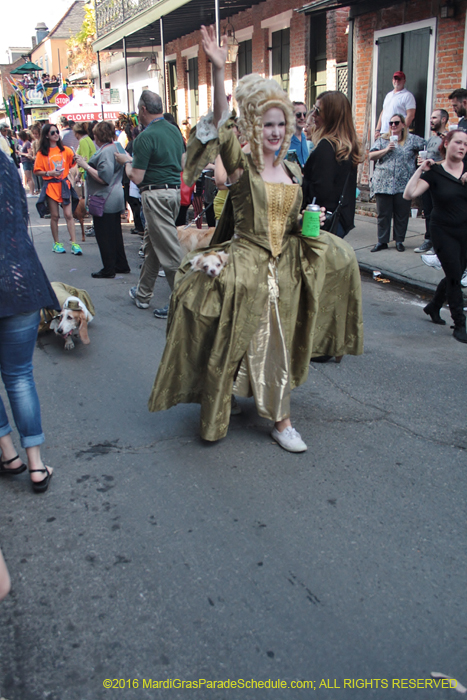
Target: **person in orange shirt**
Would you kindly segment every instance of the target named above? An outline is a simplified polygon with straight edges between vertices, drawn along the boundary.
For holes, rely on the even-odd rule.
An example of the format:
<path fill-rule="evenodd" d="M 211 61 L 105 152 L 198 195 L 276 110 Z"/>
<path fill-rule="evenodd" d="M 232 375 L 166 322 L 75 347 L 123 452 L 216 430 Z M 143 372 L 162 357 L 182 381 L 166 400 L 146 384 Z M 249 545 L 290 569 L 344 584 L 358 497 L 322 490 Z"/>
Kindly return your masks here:
<path fill-rule="evenodd" d="M 75 155 L 69 147 L 63 145 L 57 125 L 52 124 L 45 124 L 42 128 L 39 147 L 35 162 L 34 173 L 43 178 L 43 187 L 36 206 L 42 218 L 44 210 L 48 207 L 51 217 L 51 230 L 54 242 L 53 253 L 66 253 L 65 248 L 59 240 L 58 227 L 59 217 L 59 205 L 62 205 L 63 211 L 71 241 L 71 252 L 75 255 L 82 255 L 82 251 L 75 238 L 75 228 L 73 216 L 74 191 L 68 179 L 69 170 L 74 164 Z"/>

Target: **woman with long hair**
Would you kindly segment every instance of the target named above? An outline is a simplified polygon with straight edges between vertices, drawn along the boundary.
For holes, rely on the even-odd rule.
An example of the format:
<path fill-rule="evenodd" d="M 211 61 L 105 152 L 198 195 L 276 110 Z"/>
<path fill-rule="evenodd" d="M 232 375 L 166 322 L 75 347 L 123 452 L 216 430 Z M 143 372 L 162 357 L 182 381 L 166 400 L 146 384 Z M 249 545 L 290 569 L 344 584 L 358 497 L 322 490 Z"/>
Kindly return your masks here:
<path fill-rule="evenodd" d="M 315 146 L 304 166 L 303 177 L 304 206 L 312 203 L 314 198 L 319 206 L 325 207 L 327 211 L 332 212 L 336 209 L 343 192 L 344 197 L 335 234 L 342 239 L 354 226 L 357 167 L 361 160 L 360 146 L 352 118 L 351 106 L 346 96 L 338 91 L 326 91 L 319 95 L 311 111 L 312 119 L 314 123 L 313 142 Z"/>
<path fill-rule="evenodd" d="M 461 130 L 453 130 L 444 136 L 439 149 L 444 158 L 441 162 L 436 163 L 431 159 L 424 160 L 406 185 L 404 199 L 408 202 L 429 190 L 433 201 L 433 208 L 430 218 L 430 232 L 434 249 L 441 263 L 445 276 L 439 284 L 431 302 L 423 308 L 434 324 L 445 325 L 445 321 L 440 316 L 441 307 L 447 300 L 454 323 L 453 338 L 467 344 L 466 320 L 464 309 L 461 279 L 467 266 L 467 176 L 464 159 L 467 152 L 467 134 Z"/>
<path fill-rule="evenodd" d="M 390 237 L 391 223 L 393 219 L 393 234 L 397 252 L 404 252 L 405 248 L 404 244 L 410 213 L 410 201 L 406 201 L 403 196 L 406 185 L 416 169 L 416 158 L 419 151 L 424 149 L 426 144 L 424 139 L 408 132 L 403 114 L 394 114 L 389 121 L 389 132 L 381 135 L 376 141 L 370 150 L 369 159 L 375 162 L 374 172 L 371 181 L 370 194 L 375 196 L 377 208 L 377 219 L 378 241 L 370 252 L 378 252 L 388 248 Z"/>
<path fill-rule="evenodd" d="M 344 242 L 324 232 L 317 238 L 308 238 L 300 233 L 299 218 L 302 199 L 300 166 L 285 161 L 295 124 L 292 103 L 276 81 L 246 74 L 238 83 L 235 95 L 239 110 L 239 127 L 249 144 L 251 153 L 244 153 L 235 132 L 233 114 L 223 121 L 229 109 L 224 87 L 224 71 L 227 54 L 227 36 L 218 46 L 214 28 L 201 27 L 203 48 L 212 65 L 214 89 L 214 114 L 201 119 L 189 140 L 183 178 L 188 185 L 194 183 L 207 164 L 220 154 L 227 176 L 229 195 L 208 253 L 228 253 L 228 260 L 218 276 L 212 277 L 190 265 L 198 251 L 187 255 L 179 268 L 169 310 L 167 342 L 149 402 L 150 411 L 164 410 L 179 403 L 201 403 L 201 434 L 204 439 L 214 441 L 224 437 L 228 429 L 231 412 L 241 412 L 231 401 L 231 396 L 254 397 L 259 415 L 273 422 L 272 437 L 284 450 L 303 453 L 308 447 L 291 424 L 291 390 L 306 381 L 311 355 L 316 354 L 360 354 L 362 350 L 359 270 L 354 251 Z"/>
<path fill-rule="evenodd" d="M 71 149 L 62 143 L 58 127 L 54 124 L 46 124 L 42 127 L 38 153 L 35 161 L 34 172 L 43 178 L 43 186 L 36 206 L 42 218 L 48 209 L 51 216 L 51 230 L 54 242 L 53 253 L 67 253 L 59 238 L 58 223 L 60 218 L 59 209 L 61 204 L 71 242 L 71 253 L 75 255 L 82 255 L 82 251 L 75 238 L 75 226 L 73 216 L 73 209 L 79 202 L 68 178 L 69 171 L 74 164 L 75 155 Z"/>

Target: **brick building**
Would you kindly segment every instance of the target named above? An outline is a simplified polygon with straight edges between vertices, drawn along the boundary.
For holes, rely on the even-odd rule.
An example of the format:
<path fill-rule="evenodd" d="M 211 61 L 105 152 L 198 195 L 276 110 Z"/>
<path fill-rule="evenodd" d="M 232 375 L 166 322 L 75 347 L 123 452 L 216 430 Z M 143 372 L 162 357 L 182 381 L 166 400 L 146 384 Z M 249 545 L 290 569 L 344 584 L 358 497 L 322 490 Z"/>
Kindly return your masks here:
<path fill-rule="evenodd" d="M 226 68 L 226 92 L 233 96 L 237 80 L 246 73 L 253 72 L 274 78 L 286 89 L 293 100 L 304 100 L 310 108 L 318 93 L 326 89 L 339 89 L 348 94 L 353 106 L 357 131 L 366 149 L 371 145 L 375 126 L 385 94 L 392 89 L 392 73 L 401 69 L 407 74 L 407 88 L 415 95 L 417 102 L 415 132 L 428 137 L 430 112 L 437 107 L 450 108 L 448 96 L 454 88 L 467 86 L 466 35 L 466 0 L 347 0 L 346 5 L 338 0 L 314 0 L 306 4 L 291 0 L 251 1 L 248 8 L 235 13 L 236 0 L 231 1 L 228 9 L 220 7 L 221 29 L 233 27 L 239 48 L 237 61 Z M 172 10 L 165 16 L 161 2 L 155 3 L 145 19 L 138 15 L 125 21 L 112 15 L 112 31 L 106 32 L 107 0 L 97 2 L 98 34 L 97 49 L 110 50 L 123 46 L 142 46 L 149 36 L 163 56 L 166 68 L 166 105 L 181 125 L 188 118 L 192 125 L 211 105 L 211 71 L 201 46 L 199 24 L 214 23 L 213 0 L 170 1 Z M 368 163 L 361 168 L 360 183 L 368 182 Z M 162 34 L 162 19 L 167 29 Z M 99 14 L 102 5 L 102 20 Z"/>

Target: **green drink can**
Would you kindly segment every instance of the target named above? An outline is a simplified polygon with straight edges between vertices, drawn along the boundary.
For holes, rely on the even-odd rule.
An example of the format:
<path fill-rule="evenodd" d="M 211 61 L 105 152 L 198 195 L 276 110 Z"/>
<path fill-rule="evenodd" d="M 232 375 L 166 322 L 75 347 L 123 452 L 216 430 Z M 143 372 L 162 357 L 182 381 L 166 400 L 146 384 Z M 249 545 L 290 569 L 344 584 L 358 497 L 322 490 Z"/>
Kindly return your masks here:
<path fill-rule="evenodd" d="M 320 207 L 317 205 L 308 205 L 305 210 L 303 214 L 302 235 L 309 237 L 318 237 L 320 234 Z"/>

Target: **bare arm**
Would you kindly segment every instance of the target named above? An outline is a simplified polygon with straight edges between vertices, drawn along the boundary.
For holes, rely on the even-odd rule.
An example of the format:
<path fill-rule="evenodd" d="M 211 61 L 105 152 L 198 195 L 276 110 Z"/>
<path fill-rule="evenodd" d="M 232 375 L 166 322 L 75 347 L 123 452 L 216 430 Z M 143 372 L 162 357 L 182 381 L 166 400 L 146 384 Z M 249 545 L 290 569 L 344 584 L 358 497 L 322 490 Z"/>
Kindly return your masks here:
<path fill-rule="evenodd" d="M 380 134 L 382 118 L 382 114 L 383 112 L 381 110 L 375 130 L 375 138 L 377 133 L 378 137 Z"/>
<path fill-rule="evenodd" d="M 411 200 L 421 195 L 429 189 L 429 184 L 425 181 L 420 179 L 422 173 L 428 171 L 434 163 L 433 159 L 428 159 L 418 168 L 408 182 L 402 197 L 406 200 Z"/>
<path fill-rule="evenodd" d="M 128 177 L 134 184 L 139 185 L 145 177 L 146 170 L 136 169 L 131 165 L 132 159 L 130 155 L 121 153 L 115 153 L 115 158 L 119 164 L 124 165 L 125 172 Z"/>
<path fill-rule="evenodd" d="M 415 117 L 415 113 L 416 111 L 414 107 L 413 109 L 409 109 L 407 110 L 407 114 L 405 119 L 406 121 L 406 125 L 407 129 L 409 128 L 413 121 Z"/>
<path fill-rule="evenodd" d="M 214 174 L 216 187 L 220 190 L 224 190 L 228 189 L 225 184 L 228 176 L 220 155 L 218 155 L 215 160 L 215 165 Z"/>
<path fill-rule="evenodd" d="M 377 160 L 381 158 L 385 155 L 391 150 L 395 149 L 395 144 L 391 141 L 388 146 L 384 149 L 378 151 L 374 151 L 369 153 L 369 159 L 370 161 Z"/>
<path fill-rule="evenodd" d="M 225 63 L 227 55 L 227 37 L 223 36 L 221 39 L 221 46 L 217 45 L 216 35 L 214 26 L 205 27 L 201 25 L 202 45 L 205 52 L 212 65 L 214 90 L 214 121 L 216 128 L 224 111 L 229 109 L 227 98 L 225 93 L 224 82 Z"/>

